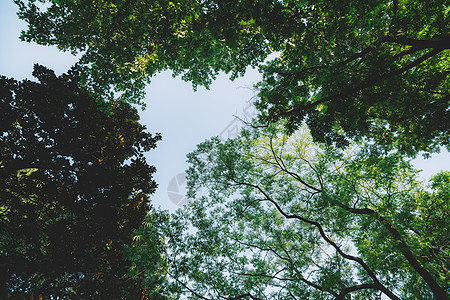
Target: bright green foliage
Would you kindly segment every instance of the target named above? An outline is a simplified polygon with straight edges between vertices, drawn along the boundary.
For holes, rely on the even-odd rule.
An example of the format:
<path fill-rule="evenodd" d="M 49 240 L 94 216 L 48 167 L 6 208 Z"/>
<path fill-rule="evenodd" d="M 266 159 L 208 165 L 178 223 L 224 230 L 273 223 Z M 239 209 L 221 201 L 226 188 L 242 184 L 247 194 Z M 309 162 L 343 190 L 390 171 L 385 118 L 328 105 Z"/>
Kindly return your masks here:
<path fill-rule="evenodd" d="M 28 22 L 29 27 L 21 38 L 47 45 L 56 45 L 61 49 L 83 54 L 79 64 L 86 82 L 99 94 L 109 94 L 113 87 L 118 91 L 125 91 L 125 99 L 140 99 L 145 82 L 158 71 L 170 69 L 195 85 L 202 84 L 207 86 L 219 71 L 231 72 L 233 77 L 243 73 L 248 66 L 259 66 L 263 75 L 257 104 L 264 122 L 284 118 L 292 131 L 306 120 L 315 140 L 346 145 L 350 139 L 368 136 L 388 147 L 395 147 L 410 155 L 422 150 L 431 152 L 438 150 L 440 145 L 449 146 L 449 94 L 450 2 L 446 0 L 415 1 L 411 0 L 327 0 L 317 1 L 301 0 L 243 0 L 161 1 L 139 0 L 42 0 L 46 9 L 41 9 L 35 0 L 16 0 L 20 8 L 20 17 Z M 278 57 L 266 63 L 262 63 L 270 53 L 278 53 Z"/>
<path fill-rule="evenodd" d="M 173 2 L 165 0 L 159 1 L 60 0 L 40 1 L 49 5 L 47 9 L 41 10 L 35 1 L 25 1 L 17 0 L 20 10 L 20 17 L 29 23 L 29 30 L 22 35 L 23 39 L 46 45 L 57 45 L 61 49 L 83 54 L 78 66 L 83 70 L 84 79 L 99 94 L 110 94 L 112 86 L 118 91 L 125 91 L 124 100 L 140 100 L 145 83 L 155 73 L 169 68 L 175 75 L 182 74 L 184 79 L 192 81 L 194 85 L 208 85 L 219 71 L 233 72 L 234 76 L 244 73 L 246 67 L 260 62 L 268 53 L 262 36 L 253 32 L 254 24 L 240 23 L 251 19 L 251 14 L 246 12 L 248 3 L 240 3 L 217 1 L 183 1 Z M 262 3 L 254 3 L 254 7 L 268 17 L 271 11 L 263 12 Z"/>
<path fill-rule="evenodd" d="M 44 67 L 36 65 L 33 74 L 39 82 L 25 81 L 20 82 L 0 76 L 0 230 L 0 299 L 139 299 L 142 295 L 143 284 L 140 278 L 127 276 L 131 264 L 124 255 L 124 249 L 132 243 L 133 231 L 140 226 L 148 210 L 149 195 L 155 190 L 156 184 L 152 178 L 155 168 L 147 164 L 144 153 L 154 148 L 161 136 L 148 133 L 138 121 L 137 111 L 126 103 L 115 103 L 108 115 L 101 111 L 98 105 L 80 85 L 78 71 L 73 69 L 59 77 Z"/>
<path fill-rule="evenodd" d="M 198 299 L 380 299 L 380 293 L 391 299 L 432 299 L 447 299 L 446 293 L 450 292 L 449 257 L 449 193 L 450 173 L 441 173 L 435 176 L 429 188 L 416 179 L 417 172 L 398 154 L 386 154 L 366 145 L 355 145 L 344 150 L 337 150 L 314 143 L 308 131 L 303 128 L 287 137 L 278 127 L 271 126 L 263 130 L 244 132 L 241 137 L 223 142 L 216 138 L 203 143 L 187 158 L 192 165 L 188 171 L 189 194 L 195 200 L 172 217 L 169 234 L 169 273 L 180 293 Z"/>

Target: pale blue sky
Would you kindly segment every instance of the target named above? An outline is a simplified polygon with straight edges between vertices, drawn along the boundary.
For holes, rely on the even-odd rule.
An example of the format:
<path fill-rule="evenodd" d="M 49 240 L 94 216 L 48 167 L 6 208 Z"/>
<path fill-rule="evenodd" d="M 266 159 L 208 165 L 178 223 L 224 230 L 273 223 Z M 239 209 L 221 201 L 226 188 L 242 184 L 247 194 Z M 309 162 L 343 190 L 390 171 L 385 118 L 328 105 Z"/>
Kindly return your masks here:
<path fill-rule="evenodd" d="M 224 137 L 234 132 L 232 127 L 238 124 L 232 115 L 244 116 L 247 103 L 255 94 L 250 87 L 258 81 L 259 75 L 255 70 L 249 69 L 248 74 L 244 77 L 231 82 L 226 75 L 221 75 L 212 85 L 210 91 L 200 87 L 195 93 L 190 83 L 184 82 L 178 78 L 172 78 L 170 72 L 164 72 L 153 78 L 152 83 L 146 88 L 147 94 L 145 100 L 148 109 L 140 113 L 142 122 L 150 132 L 160 132 L 164 139 L 158 144 L 158 148 L 148 153 L 149 163 L 157 167 L 155 178 L 159 185 L 157 192 L 152 196 L 153 204 L 172 211 L 178 207 L 173 202 L 178 200 L 172 196 L 177 193 L 174 189 L 174 177 L 183 172 L 188 165 L 185 161 L 187 153 L 194 150 L 196 145 L 208 138 L 222 133 Z M 65 72 L 78 60 L 70 54 L 61 52 L 55 47 L 48 47 L 22 42 L 18 39 L 21 30 L 25 29 L 26 24 L 18 19 L 15 13 L 16 7 L 12 0 L 0 0 L 0 74 L 18 79 L 31 78 L 33 64 L 38 63 L 52 69 L 58 74 Z M 450 154 L 446 152 L 434 156 L 431 160 L 418 159 L 415 163 L 417 168 L 427 170 L 421 175 L 425 178 L 441 170 L 448 170 L 450 166 Z M 172 186 L 168 186 L 172 179 Z"/>

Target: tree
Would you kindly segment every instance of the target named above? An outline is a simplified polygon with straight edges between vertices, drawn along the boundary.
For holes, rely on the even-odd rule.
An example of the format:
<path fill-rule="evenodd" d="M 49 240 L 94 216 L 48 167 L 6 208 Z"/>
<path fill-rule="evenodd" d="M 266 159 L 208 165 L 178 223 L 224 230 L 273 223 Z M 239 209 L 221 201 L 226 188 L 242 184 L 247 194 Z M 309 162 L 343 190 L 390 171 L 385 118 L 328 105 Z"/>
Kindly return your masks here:
<path fill-rule="evenodd" d="M 25 81 L 20 82 L 0 76 L 0 109 L 2 118 L 0 140 L 0 259 L 2 279 L 2 296 L 17 299 L 39 297 L 47 299 L 138 299 L 142 291 L 142 283 L 136 278 L 127 278 L 130 265 L 125 256 L 124 248 L 132 244 L 133 231 L 139 227 L 148 210 L 149 196 L 157 186 L 152 178 L 155 168 L 147 164 L 143 153 L 155 147 L 160 135 L 151 135 L 138 122 L 139 118 L 136 110 L 126 103 L 116 102 L 109 110 L 109 114 L 104 113 L 106 106 L 100 107 L 80 84 L 78 70 L 74 69 L 58 77 L 51 71 L 42 66 L 35 65 L 33 74 L 40 82 Z"/>
<path fill-rule="evenodd" d="M 387 154 L 373 146 L 361 144 L 340 151 L 314 142 L 305 127 L 289 136 L 282 131 L 284 124 L 263 129 L 244 132 L 239 138 L 223 142 L 214 138 L 199 145 L 196 151 L 187 156 L 191 166 L 188 170 L 188 188 L 192 203 L 174 215 L 167 235 L 169 239 L 169 273 L 180 293 L 198 299 L 380 299 L 381 294 L 391 299 L 446 299 L 450 290 L 450 276 L 448 270 L 450 262 L 449 198 L 450 172 L 444 172 L 435 176 L 429 188 L 416 179 L 417 171 L 398 153 Z"/>
<path fill-rule="evenodd" d="M 138 100 L 145 82 L 158 71 L 169 69 L 198 85 L 208 85 L 219 71 L 232 72 L 232 78 L 244 73 L 247 66 L 258 66 L 263 74 L 257 105 L 265 123 L 284 118 L 292 132 L 306 120 L 315 140 L 344 146 L 352 139 L 368 137 L 389 148 L 396 148 L 411 156 L 422 150 L 432 152 L 443 146 L 449 147 L 449 71 L 450 26 L 449 1 L 436 0 L 426 1 L 405 0 L 315 1 L 272 0 L 246 1 L 163 1 L 47 0 L 45 8 L 36 5 L 35 1 L 16 0 L 20 10 L 19 16 L 29 24 L 28 30 L 22 34 L 22 39 L 48 45 L 57 45 L 61 49 L 83 54 L 80 62 L 84 81 L 92 83 L 97 92 L 108 94 L 113 86 Z M 279 54 L 278 58 L 262 63 L 272 53 Z"/>
<path fill-rule="evenodd" d="M 176 295 L 172 291 L 167 277 L 168 263 L 165 253 L 167 252 L 167 245 L 165 239 L 165 233 L 168 229 L 167 226 L 170 216 L 167 212 L 152 208 L 139 228 L 134 233 L 132 245 L 126 248 L 127 259 L 131 261 L 131 266 L 128 275 L 131 278 L 137 278 L 142 283 L 143 289 L 143 299 L 161 300 L 170 299 L 176 299 Z"/>
<path fill-rule="evenodd" d="M 236 3 L 224 3 L 188 1 L 173 2 L 169 1 L 106 1 L 102 0 L 62 1 L 40 1 L 48 4 L 44 10 L 34 1 L 17 1 L 20 11 L 18 16 L 29 23 L 29 30 L 23 33 L 22 39 L 45 45 L 56 45 L 61 49 L 83 54 L 78 66 L 82 69 L 83 80 L 99 94 L 110 95 L 113 89 L 125 92 L 124 99 L 140 101 L 145 83 L 157 72 L 168 69 L 174 71 L 175 75 L 182 74 L 184 79 L 192 81 L 194 85 L 208 85 L 220 69 L 233 73 L 234 77 L 245 72 L 246 67 L 260 62 L 265 56 L 266 47 L 259 47 L 265 41 L 255 39 L 254 34 L 237 31 L 235 26 L 242 26 L 229 19 L 235 11 L 244 10 L 244 3 L 235 7 Z M 248 53 L 243 54 L 240 48 L 245 45 L 248 49 Z M 228 41 L 226 37 L 230 37 L 233 41 Z"/>

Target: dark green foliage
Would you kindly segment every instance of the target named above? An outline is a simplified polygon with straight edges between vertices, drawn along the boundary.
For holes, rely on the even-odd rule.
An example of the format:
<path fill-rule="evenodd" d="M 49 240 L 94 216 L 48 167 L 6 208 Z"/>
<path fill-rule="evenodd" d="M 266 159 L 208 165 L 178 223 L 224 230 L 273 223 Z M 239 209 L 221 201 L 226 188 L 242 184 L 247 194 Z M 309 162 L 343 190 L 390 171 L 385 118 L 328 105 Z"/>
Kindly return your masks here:
<path fill-rule="evenodd" d="M 1 77 L 0 82 L 1 147 L 0 152 L 0 263 L 7 283 L 2 292 L 15 299 L 41 296 L 45 299 L 139 299 L 143 287 L 137 278 L 131 279 L 126 277 L 130 265 L 124 258 L 124 247 L 131 244 L 133 230 L 139 227 L 147 212 L 149 195 L 154 191 L 156 185 L 152 178 L 155 168 L 147 164 L 143 153 L 155 147 L 161 136 L 148 134 L 140 123 L 136 110 L 126 103 L 115 103 L 107 116 L 79 83 L 78 71 L 73 69 L 59 77 L 44 67 L 36 65 L 33 74 L 40 82 L 25 81 L 21 82 Z"/>
<path fill-rule="evenodd" d="M 280 57 L 263 67 L 264 78 L 260 85 L 260 99 L 257 104 L 263 114 L 263 120 L 287 119 L 289 128 L 296 129 L 302 122 L 307 121 L 315 140 L 346 145 L 349 138 L 373 137 L 379 144 L 398 149 L 407 154 L 413 155 L 420 150 L 435 152 L 442 145 L 449 146 L 450 115 L 448 111 L 450 96 L 448 92 L 449 82 L 449 63 L 447 59 L 450 47 L 448 1 L 365 1 L 305 1 L 288 3 L 286 16 L 293 19 L 290 33 L 284 36 Z"/>
<path fill-rule="evenodd" d="M 262 121 L 269 122 L 282 118 L 288 120 L 287 127 L 294 131 L 304 120 L 308 123 L 315 140 L 345 146 L 350 139 L 368 137 L 389 148 L 396 148 L 409 155 L 413 155 L 422 150 L 430 152 L 437 151 L 441 145 L 449 147 L 449 93 L 450 3 L 446 0 L 417 1 L 411 0 L 305 1 L 283 0 L 175 1 L 53 0 L 41 1 L 49 5 L 43 10 L 32 0 L 16 0 L 20 9 L 19 16 L 28 22 L 29 27 L 21 38 L 47 45 L 57 45 L 60 49 L 82 54 L 80 65 L 84 82 L 92 84 L 93 90 L 101 94 L 110 94 L 113 87 L 119 91 L 125 91 L 125 99 L 139 101 L 145 83 L 156 72 L 168 69 L 197 85 L 202 84 L 207 86 L 219 71 L 231 72 L 233 77 L 243 74 L 247 66 L 258 66 L 263 74 L 257 103 Z M 270 53 L 277 53 L 278 57 L 266 63 L 262 63 Z"/>

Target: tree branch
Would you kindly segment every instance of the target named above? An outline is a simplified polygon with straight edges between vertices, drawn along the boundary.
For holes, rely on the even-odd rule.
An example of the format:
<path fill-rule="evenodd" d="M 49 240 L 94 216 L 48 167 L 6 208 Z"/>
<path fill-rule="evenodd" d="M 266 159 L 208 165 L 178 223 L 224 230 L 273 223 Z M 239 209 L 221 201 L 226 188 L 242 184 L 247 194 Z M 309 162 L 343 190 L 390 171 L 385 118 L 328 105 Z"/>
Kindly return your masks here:
<path fill-rule="evenodd" d="M 351 286 L 353 287 L 348 287 L 342 290 L 336 298 L 336 300 L 339 300 L 344 299 L 345 295 L 358 290 L 367 289 L 377 289 L 379 288 L 375 285 L 377 284 L 359 284 L 361 285 Z"/>
<path fill-rule="evenodd" d="M 186 284 L 181 281 L 177 278 L 172 275 L 171 273 L 167 272 L 168 275 L 174 279 L 179 283 L 191 293 L 197 297 L 204 300 L 212 300 L 210 299 L 205 297 L 197 293 L 186 285 Z"/>
<path fill-rule="evenodd" d="M 325 233 L 322 227 L 319 223 L 294 214 L 289 214 L 284 211 L 275 200 L 274 200 L 259 186 L 252 184 L 243 182 L 239 182 L 233 178 L 228 178 L 231 180 L 240 185 L 252 187 L 256 189 L 262 193 L 268 202 L 272 203 L 281 215 L 288 219 L 297 219 L 303 222 L 314 226 L 318 229 L 320 234 L 323 239 L 337 251 L 340 255 L 346 259 L 351 260 L 361 265 L 374 282 L 378 289 L 387 295 L 390 299 L 401 300 L 380 283 L 375 274 L 365 262 L 361 258 L 350 255 L 343 252 L 341 248 L 328 237 Z"/>
<path fill-rule="evenodd" d="M 293 262 L 291 260 L 287 258 L 282 256 L 275 251 L 274 249 L 270 248 L 264 248 L 260 246 L 246 243 L 239 240 L 235 238 L 230 236 L 230 238 L 234 240 L 238 243 L 242 245 L 255 248 L 260 250 L 263 251 L 273 252 L 276 256 L 282 260 L 285 260 L 289 262 Z"/>
<path fill-rule="evenodd" d="M 272 138 L 270 138 L 270 146 L 272 154 L 276 162 L 276 163 L 281 170 L 291 176 L 302 184 L 310 189 L 314 190 L 315 193 L 319 193 L 322 191 L 321 190 L 305 182 L 299 175 L 288 170 L 281 157 L 276 158 L 278 157 L 277 156 L 273 147 Z"/>
<path fill-rule="evenodd" d="M 253 296 L 249 293 L 241 295 L 235 297 L 225 298 L 228 300 L 237 300 L 247 298 L 249 298 L 253 300 L 263 300 L 263 299 L 255 297 L 256 296 Z"/>
<path fill-rule="evenodd" d="M 444 50 L 444 48 L 437 48 L 425 54 L 416 60 L 392 72 L 375 77 L 367 77 L 358 87 L 345 89 L 340 93 L 324 97 L 311 103 L 300 105 L 279 113 L 276 112 L 272 113 L 272 118 L 277 119 L 283 116 L 288 116 L 299 113 L 301 111 L 309 110 L 321 104 L 332 100 L 346 97 L 366 88 L 373 86 L 379 82 L 401 74 L 402 73 L 415 67 Z"/>
<path fill-rule="evenodd" d="M 441 51 L 445 49 L 450 49 L 450 39 L 447 37 L 443 37 L 442 39 L 424 40 L 415 39 L 400 35 L 396 35 L 398 36 L 386 36 L 383 41 L 395 43 L 403 45 L 407 45 L 412 46 L 417 49 L 441 49 Z"/>
<path fill-rule="evenodd" d="M 266 199 L 272 203 L 283 216 L 288 219 L 297 219 L 314 226 L 318 229 L 320 234 L 324 240 L 334 248 L 340 255 L 346 259 L 354 261 L 361 265 L 374 282 L 378 289 L 384 293 L 390 298 L 392 299 L 401 300 L 380 283 L 375 274 L 369 267 L 361 258 L 350 255 L 343 252 L 341 248 L 328 237 L 325 233 L 322 227 L 319 223 L 302 217 L 297 215 L 288 214 L 283 211 L 276 201 L 270 198 Z"/>
<path fill-rule="evenodd" d="M 404 240 L 401 235 L 398 231 L 390 221 L 384 217 L 380 215 L 375 211 L 367 208 L 363 209 L 357 209 L 351 208 L 337 201 L 338 206 L 350 212 L 357 214 L 374 214 L 377 220 L 388 230 L 391 235 L 399 245 L 397 247 L 409 263 L 416 271 L 425 281 L 428 285 L 437 299 L 449 299 L 445 292 L 431 275 L 419 262 L 411 251 L 409 247 Z"/>
<path fill-rule="evenodd" d="M 436 299 L 443 299 L 441 300 L 449 299 L 446 292 L 444 290 L 431 275 L 418 261 L 400 234 L 390 221 L 385 218 L 381 216 L 377 216 L 377 218 L 390 233 L 395 240 L 399 243 L 398 247 L 397 247 L 409 263 L 416 271 L 425 281 L 432 291 Z"/>

